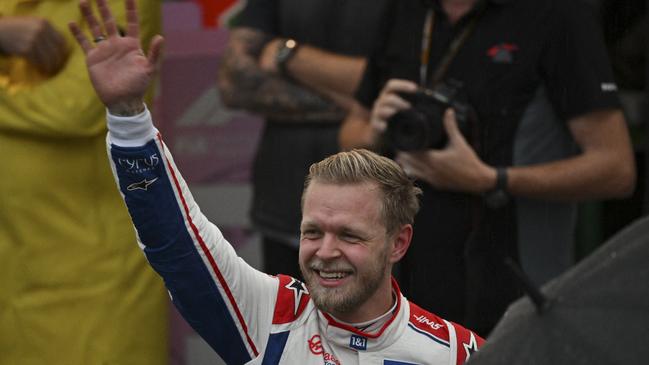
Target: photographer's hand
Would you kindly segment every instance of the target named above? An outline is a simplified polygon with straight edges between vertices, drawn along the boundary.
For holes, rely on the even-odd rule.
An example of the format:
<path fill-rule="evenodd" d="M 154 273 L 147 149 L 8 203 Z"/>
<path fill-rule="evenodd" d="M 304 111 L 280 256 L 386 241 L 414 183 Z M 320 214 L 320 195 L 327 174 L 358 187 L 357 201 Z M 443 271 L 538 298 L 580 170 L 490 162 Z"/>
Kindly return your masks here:
<path fill-rule="evenodd" d="M 398 93 L 413 93 L 417 91 L 417 84 L 411 81 L 402 79 L 390 79 L 384 87 L 375 102 L 371 111 L 360 105 L 360 103 L 355 103 L 348 114 L 340 129 L 339 136 L 339 143 L 342 150 L 349 150 L 353 148 L 364 148 L 373 149 L 377 148 L 380 135 L 386 130 L 388 121 L 394 114 L 400 110 L 407 109 L 411 107 L 410 103 L 400 97 Z"/>
<path fill-rule="evenodd" d="M 86 62 L 91 81 L 98 96 L 112 114 L 125 116 L 138 114 L 144 110 L 143 101 L 147 89 L 155 73 L 163 40 L 158 34 L 152 41 L 147 56 L 140 47 L 138 16 L 134 0 L 126 0 L 127 27 L 125 36 L 119 35 L 115 21 L 105 0 L 96 0 L 103 24 L 98 21 L 92 12 L 86 0 L 80 0 L 79 7 L 81 12 L 91 31 L 94 40 L 94 44 L 90 42 L 82 32 L 78 24 L 70 23 L 69 28 L 86 55 Z"/>
<path fill-rule="evenodd" d="M 379 96 L 374 103 L 370 117 L 370 122 L 373 129 L 377 134 L 384 132 L 387 127 L 388 120 L 396 113 L 401 110 L 407 109 L 411 107 L 410 103 L 402 98 L 398 93 L 415 93 L 418 87 L 417 84 L 409 80 L 401 79 L 390 79 L 383 88 Z"/>
<path fill-rule="evenodd" d="M 496 182 L 496 172 L 494 168 L 485 164 L 467 142 L 458 128 L 453 109 L 447 109 L 444 116 L 444 124 L 448 137 L 448 145 L 442 150 L 429 150 L 421 152 L 398 152 L 396 160 L 409 175 L 420 179 L 439 189 L 475 193 L 482 193 L 492 189 Z"/>

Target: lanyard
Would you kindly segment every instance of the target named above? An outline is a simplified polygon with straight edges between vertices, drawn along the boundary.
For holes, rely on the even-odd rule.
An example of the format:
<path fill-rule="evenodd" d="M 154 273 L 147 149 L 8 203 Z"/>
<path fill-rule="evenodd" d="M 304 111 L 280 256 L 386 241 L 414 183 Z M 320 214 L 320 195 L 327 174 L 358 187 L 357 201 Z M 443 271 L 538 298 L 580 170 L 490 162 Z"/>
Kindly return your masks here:
<path fill-rule="evenodd" d="M 478 3 L 477 13 L 471 18 L 470 23 L 465 26 L 460 34 L 454 37 L 449 47 L 444 55 L 435 71 L 431 81 L 431 86 L 435 85 L 443 79 L 451 63 L 468 37 L 474 30 L 478 19 L 482 15 L 484 8 L 486 8 L 484 0 Z M 432 42 L 432 35 L 435 19 L 434 9 L 430 8 L 427 12 L 422 37 L 422 43 L 420 65 L 420 87 L 426 87 L 428 76 L 428 67 L 430 59 L 430 55 Z"/>

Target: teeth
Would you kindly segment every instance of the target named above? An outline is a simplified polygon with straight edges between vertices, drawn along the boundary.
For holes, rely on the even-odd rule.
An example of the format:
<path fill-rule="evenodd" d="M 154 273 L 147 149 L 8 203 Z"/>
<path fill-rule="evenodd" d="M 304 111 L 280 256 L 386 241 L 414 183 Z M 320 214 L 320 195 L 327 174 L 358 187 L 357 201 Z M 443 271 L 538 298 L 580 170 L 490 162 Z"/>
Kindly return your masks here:
<path fill-rule="evenodd" d="M 349 274 L 342 272 L 329 272 L 319 271 L 319 274 L 322 278 L 327 279 L 341 279 L 347 276 Z"/>

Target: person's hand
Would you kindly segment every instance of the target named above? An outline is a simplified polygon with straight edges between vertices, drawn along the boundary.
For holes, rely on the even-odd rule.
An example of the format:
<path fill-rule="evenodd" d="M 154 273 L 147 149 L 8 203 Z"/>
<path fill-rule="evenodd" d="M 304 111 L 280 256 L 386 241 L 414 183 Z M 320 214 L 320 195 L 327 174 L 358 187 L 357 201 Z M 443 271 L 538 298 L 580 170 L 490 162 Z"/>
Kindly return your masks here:
<path fill-rule="evenodd" d="M 372 127 L 376 134 L 380 134 L 386 130 L 388 121 L 396 113 L 401 110 L 407 109 L 411 107 L 410 103 L 402 98 L 398 93 L 413 93 L 417 91 L 418 85 L 410 80 L 400 79 L 390 79 L 383 88 L 379 96 L 374 102 L 370 117 L 370 122 Z"/>
<path fill-rule="evenodd" d="M 144 110 L 143 99 L 149 85 L 154 76 L 164 38 L 157 34 L 152 41 L 147 56 L 140 46 L 138 16 L 134 0 L 125 0 L 126 6 L 126 17 L 127 23 L 125 36 L 120 36 L 117 29 L 116 23 L 105 0 L 96 0 L 103 24 L 102 26 L 92 12 L 86 0 L 80 0 L 79 5 L 80 10 L 89 27 L 94 40 L 94 44 L 89 41 L 76 23 L 70 23 L 69 28 L 86 55 L 86 62 L 90 78 L 98 96 L 113 115 L 134 115 Z"/>
<path fill-rule="evenodd" d="M 280 38 L 275 38 L 270 41 L 266 43 L 261 52 L 258 63 L 260 68 L 264 71 L 275 74 L 279 73 L 279 69 L 277 63 L 277 51 L 278 53 L 280 43 L 284 40 Z"/>
<path fill-rule="evenodd" d="M 0 51 L 5 54 L 23 57 L 32 63 L 43 72 L 49 75 L 57 73 L 63 66 L 67 60 L 68 50 L 64 37 L 51 25 L 49 21 L 44 18 L 25 16 L 7 17 L 0 17 Z"/>
<path fill-rule="evenodd" d="M 444 115 L 444 126 L 448 136 L 448 145 L 442 150 L 430 150 L 418 152 L 399 152 L 396 160 L 410 176 L 420 179 L 439 189 L 475 193 L 482 193 L 494 188 L 496 180 L 496 173 L 495 169 L 485 164 L 477 155 L 468 143 L 458 128 L 453 109 L 447 109 Z"/>

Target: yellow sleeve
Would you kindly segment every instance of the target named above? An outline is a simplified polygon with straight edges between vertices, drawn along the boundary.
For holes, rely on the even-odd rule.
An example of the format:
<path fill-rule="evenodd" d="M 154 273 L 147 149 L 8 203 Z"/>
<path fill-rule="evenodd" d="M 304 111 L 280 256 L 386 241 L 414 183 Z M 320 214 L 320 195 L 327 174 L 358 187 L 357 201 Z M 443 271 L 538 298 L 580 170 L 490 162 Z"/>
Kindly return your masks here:
<path fill-rule="evenodd" d="M 88 78 L 83 52 L 74 40 L 66 25 L 73 20 L 85 27 L 80 16 L 76 0 L 43 0 L 36 2 L 25 2 L 25 6 L 16 6 L 14 15 L 28 15 L 46 17 L 52 24 L 66 39 L 70 52 L 66 65 L 57 75 L 45 77 L 23 59 L 12 57 L 1 60 L 0 81 L 0 132 L 24 134 L 54 138 L 63 138 L 93 136 L 105 133 L 104 108 L 97 97 Z M 146 49 L 150 40 L 160 30 L 160 2 L 155 0 L 138 0 L 138 7 L 140 11 L 141 37 Z M 124 0 L 108 0 L 119 27 L 125 28 Z"/>

